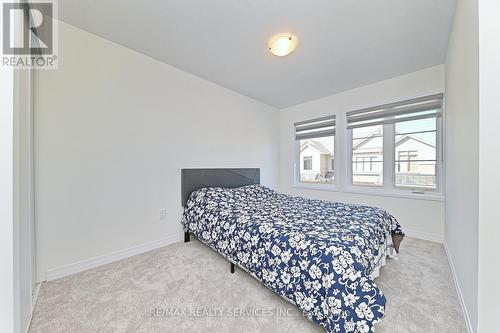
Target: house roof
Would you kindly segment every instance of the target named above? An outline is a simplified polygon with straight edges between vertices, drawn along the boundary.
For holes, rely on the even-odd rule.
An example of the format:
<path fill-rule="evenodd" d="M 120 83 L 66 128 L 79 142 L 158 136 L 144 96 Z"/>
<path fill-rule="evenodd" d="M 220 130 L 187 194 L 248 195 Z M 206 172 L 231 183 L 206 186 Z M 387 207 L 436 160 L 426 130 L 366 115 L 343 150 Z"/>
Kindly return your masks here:
<path fill-rule="evenodd" d="M 377 134 L 381 133 L 381 131 L 379 127 L 378 129 L 374 131 L 368 135 L 367 134 L 366 138 L 361 141 L 357 144 L 353 146 L 353 150 L 355 149 L 359 149 L 359 147 L 360 147 L 373 139 Z"/>
<path fill-rule="evenodd" d="M 421 143 L 429 146 L 433 148 L 435 148 L 435 145 L 427 141 L 421 139 L 412 135 L 408 134 L 407 135 L 401 136 L 396 142 L 396 146 L 397 146 L 409 140 L 410 139 L 417 141 Z M 397 131 L 396 134 L 398 134 Z"/>
<path fill-rule="evenodd" d="M 316 150 L 322 154 L 331 154 L 331 151 L 327 149 L 324 145 L 317 141 L 313 140 L 309 140 L 303 144 L 300 148 L 301 151 L 305 149 L 308 146 Z"/>
<path fill-rule="evenodd" d="M 410 134 L 408 134 L 401 136 L 396 142 L 396 146 L 397 146 L 409 140 L 410 139 L 412 139 L 421 143 L 429 146 L 435 148 L 435 145 L 429 142 L 419 138 Z M 373 139 L 376 135 L 380 133 L 380 129 L 375 130 L 371 133 L 363 140 L 354 146 L 353 145 L 353 149 L 358 149 Z M 396 132 L 395 135 L 400 135 L 400 133 Z"/>
<path fill-rule="evenodd" d="M 321 143 L 317 141 L 313 140 L 309 140 L 302 144 L 299 151 L 302 151 L 308 147 L 310 147 L 316 150 L 321 154 L 331 154 L 331 151 L 327 148 Z M 396 146 L 397 146 L 411 139 L 434 148 L 435 148 L 435 145 L 427 141 L 421 139 L 410 134 L 405 135 L 400 137 L 396 142 Z M 380 130 L 376 130 L 368 135 L 366 138 L 354 146 L 353 145 L 353 150 L 358 149 L 373 139 L 376 135 L 380 133 Z M 397 131 L 396 134 L 400 134 Z"/>

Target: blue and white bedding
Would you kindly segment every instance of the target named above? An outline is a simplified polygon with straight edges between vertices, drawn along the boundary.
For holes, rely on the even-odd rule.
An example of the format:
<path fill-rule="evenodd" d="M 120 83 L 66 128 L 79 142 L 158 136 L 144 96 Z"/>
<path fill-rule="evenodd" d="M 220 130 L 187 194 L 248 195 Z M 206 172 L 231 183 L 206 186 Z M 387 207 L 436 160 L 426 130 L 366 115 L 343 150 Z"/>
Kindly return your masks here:
<path fill-rule="evenodd" d="M 259 185 L 252 185 L 234 189 L 218 188 L 205 188 L 192 193 L 185 209 L 182 222 L 185 229 L 238 265 L 245 269 L 269 288 L 299 307 L 309 319 L 323 326 L 327 332 L 373 332 L 373 325 L 384 316 L 386 298 L 370 276 L 385 258 L 390 246 L 391 233 L 403 233 L 397 220 L 382 209 L 289 196 Z"/>

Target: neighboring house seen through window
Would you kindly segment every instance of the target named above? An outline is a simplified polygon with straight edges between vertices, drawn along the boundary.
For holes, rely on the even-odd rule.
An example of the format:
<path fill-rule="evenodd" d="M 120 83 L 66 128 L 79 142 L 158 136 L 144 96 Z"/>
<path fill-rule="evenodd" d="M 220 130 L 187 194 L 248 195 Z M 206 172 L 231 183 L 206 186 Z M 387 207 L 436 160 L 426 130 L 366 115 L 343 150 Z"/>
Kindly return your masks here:
<path fill-rule="evenodd" d="M 303 169 L 306 171 L 311 171 L 312 169 L 312 163 L 313 157 L 311 156 L 304 156 L 303 159 Z"/>
<path fill-rule="evenodd" d="M 437 177 L 438 158 L 437 153 L 438 149 L 437 145 L 438 131 L 441 123 L 442 95 L 441 94 L 364 109 L 347 113 L 347 120 L 348 130 L 352 136 L 352 185 L 372 185 L 388 188 L 401 188 L 431 190 L 436 190 L 438 186 Z"/>
<path fill-rule="evenodd" d="M 437 172 L 436 168 L 437 164 L 437 129 L 439 120 L 436 118 L 428 118 L 396 123 L 395 126 L 395 187 L 416 187 L 421 188 L 436 189 L 437 185 Z"/>
<path fill-rule="evenodd" d="M 298 152 L 300 164 L 298 170 L 298 177 L 300 182 L 325 183 L 332 183 L 335 177 L 333 164 L 334 158 L 335 117 L 329 116 L 330 117 L 320 118 L 294 124 L 295 126 L 295 138 L 298 143 Z"/>
<path fill-rule="evenodd" d="M 366 127 L 352 129 L 352 158 L 353 164 L 352 171 L 352 183 L 358 185 L 366 185 L 383 186 L 383 180 L 383 126 L 370 126 Z"/>

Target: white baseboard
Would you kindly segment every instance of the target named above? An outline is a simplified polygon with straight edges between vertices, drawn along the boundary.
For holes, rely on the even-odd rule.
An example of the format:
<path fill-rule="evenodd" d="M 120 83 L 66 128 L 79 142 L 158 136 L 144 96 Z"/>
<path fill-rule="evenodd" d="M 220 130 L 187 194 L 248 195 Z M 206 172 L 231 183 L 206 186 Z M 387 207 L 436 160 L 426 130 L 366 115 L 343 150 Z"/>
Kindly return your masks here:
<path fill-rule="evenodd" d="M 456 273 L 452 258 L 447 245 L 446 241 L 443 242 L 443 243 L 449 264 L 451 270 L 454 283 L 458 296 L 461 306 L 466 323 L 467 327 L 469 333 L 474 333 L 468 313 L 467 308 L 465 304 L 458 279 Z"/>
<path fill-rule="evenodd" d="M 47 270 L 46 275 L 46 281 L 50 281 L 87 270 L 106 264 L 149 251 L 181 241 L 183 236 L 179 235 L 174 235 L 162 239 L 121 250 L 67 265 Z M 440 235 L 408 229 L 403 230 L 407 236 L 420 239 L 442 243 L 444 238 Z"/>
<path fill-rule="evenodd" d="M 27 328 L 26 329 L 26 333 L 29 333 L 35 307 L 38 299 L 38 295 L 40 290 L 41 284 L 41 282 L 37 282 L 34 286 L 33 290 L 32 291 L 32 298 L 30 316 L 28 322 Z"/>
<path fill-rule="evenodd" d="M 441 243 L 443 243 L 444 239 L 442 235 L 431 233 L 414 230 L 405 228 L 403 231 L 404 232 L 406 236 L 423 240 L 431 241 Z"/>
<path fill-rule="evenodd" d="M 178 242 L 182 240 L 182 235 L 172 235 L 172 236 L 158 240 L 136 246 L 113 252 L 67 265 L 47 270 L 46 273 L 46 281 L 50 281 L 100 266 L 106 264 L 149 251 L 165 246 Z"/>

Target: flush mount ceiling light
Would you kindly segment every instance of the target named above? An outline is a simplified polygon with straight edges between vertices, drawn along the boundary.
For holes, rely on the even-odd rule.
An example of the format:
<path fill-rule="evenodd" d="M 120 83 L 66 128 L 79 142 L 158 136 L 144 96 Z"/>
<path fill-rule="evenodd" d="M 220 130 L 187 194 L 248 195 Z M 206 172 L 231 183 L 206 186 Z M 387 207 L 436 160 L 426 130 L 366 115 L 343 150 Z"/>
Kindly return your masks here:
<path fill-rule="evenodd" d="M 295 34 L 287 33 L 282 33 L 274 36 L 269 40 L 268 47 L 269 51 L 274 55 L 282 57 L 287 55 L 294 51 L 298 44 L 298 38 Z"/>

